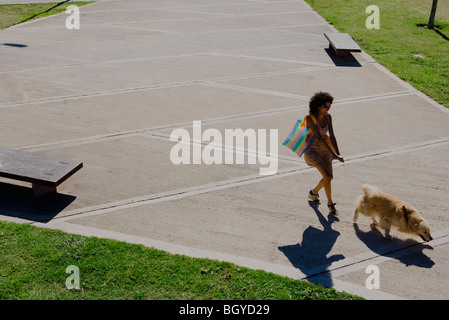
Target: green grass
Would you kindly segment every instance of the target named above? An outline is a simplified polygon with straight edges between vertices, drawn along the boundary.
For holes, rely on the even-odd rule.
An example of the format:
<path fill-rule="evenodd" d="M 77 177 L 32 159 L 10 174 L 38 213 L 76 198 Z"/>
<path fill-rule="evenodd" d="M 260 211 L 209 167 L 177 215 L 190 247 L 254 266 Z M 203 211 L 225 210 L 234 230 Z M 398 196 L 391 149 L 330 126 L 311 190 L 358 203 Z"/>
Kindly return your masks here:
<path fill-rule="evenodd" d="M 192 258 L 181 255 L 176 255 L 139 245 L 112 240 L 81 236 L 50 229 L 36 227 L 26 224 L 0 222 L 0 299 L 37 300 L 64 300 L 86 299 L 104 300 L 123 299 L 138 300 L 143 299 L 160 300 L 164 299 L 177 300 L 207 300 L 211 299 L 232 300 L 345 300 L 360 299 L 359 297 L 307 282 L 293 279 L 258 270 L 252 270 L 229 263 L 206 259 Z M 78 266 L 80 273 L 80 289 L 66 289 L 66 280 L 71 274 L 66 272 L 66 268 L 71 265 Z"/>
<path fill-rule="evenodd" d="M 358 42 L 362 49 L 395 74 L 446 107 L 449 107 L 449 1 L 439 1 L 435 21 L 436 28 L 432 31 L 426 28 L 431 9 L 432 0 L 327 0 L 306 0 L 315 10 L 337 29 L 341 32 L 348 33 Z M 373 4 L 378 6 L 380 10 L 380 29 L 367 29 L 364 22 L 371 14 L 365 12 L 366 8 Z"/>
<path fill-rule="evenodd" d="M 96 1 L 62 2 L 46 3 L 15 4 L 0 4 L 0 30 L 14 25 L 44 17 L 65 11 L 67 6 L 71 5 L 75 5 L 79 7 L 83 6 L 87 4 L 95 2 Z"/>

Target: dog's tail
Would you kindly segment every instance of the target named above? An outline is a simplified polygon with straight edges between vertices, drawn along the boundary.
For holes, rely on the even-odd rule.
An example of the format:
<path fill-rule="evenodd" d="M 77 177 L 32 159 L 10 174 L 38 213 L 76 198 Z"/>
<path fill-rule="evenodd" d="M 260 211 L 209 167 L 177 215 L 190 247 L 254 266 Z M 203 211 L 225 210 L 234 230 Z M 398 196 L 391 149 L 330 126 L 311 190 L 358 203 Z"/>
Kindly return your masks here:
<path fill-rule="evenodd" d="M 367 184 L 363 184 L 362 189 L 364 194 L 359 196 L 356 201 L 353 222 L 355 223 L 357 222 L 359 213 L 365 214 L 366 210 L 365 209 L 365 202 L 368 198 L 374 187 L 371 186 Z"/>
<path fill-rule="evenodd" d="M 355 205 L 354 215 L 353 220 L 354 223 L 357 223 L 359 213 L 364 213 L 364 200 L 365 196 L 364 195 L 360 195 L 357 199 Z"/>
<path fill-rule="evenodd" d="M 358 208 L 359 208 L 364 200 L 364 196 L 362 195 L 360 195 L 357 199 L 355 204 L 357 209 Z"/>
<path fill-rule="evenodd" d="M 371 194 L 376 191 L 378 191 L 380 190 L 376 187 L 368 184 L 364 184 L 362 187 L 363 193 L 364 191 L 365 196 L 367 196 Z"/>

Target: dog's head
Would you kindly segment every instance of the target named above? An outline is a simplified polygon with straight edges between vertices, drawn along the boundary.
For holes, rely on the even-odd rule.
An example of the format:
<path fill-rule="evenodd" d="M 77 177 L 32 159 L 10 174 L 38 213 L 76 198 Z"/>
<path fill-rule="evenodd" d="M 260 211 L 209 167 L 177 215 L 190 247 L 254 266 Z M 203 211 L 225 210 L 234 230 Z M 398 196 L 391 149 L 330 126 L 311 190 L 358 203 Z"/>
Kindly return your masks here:
<path fill-rule="evenodd" d="M 415 234 L 420 236 L 424 241 L 428 242 L 432 240 L 434 240 L 433 239 L 430 232 L 430 228 L 427 222 L 421 218 L 419 214 L 414 209 L 403 206 L 402 209 L 404 213 L 404 216 L 407 222 L 411 232 L 415 233 Z"/>
<path fill-rule="evenodd" d="M 412 226 L 412 230 L 415 227 L 417 229 L 415 233 L 421 237 L 424 241 L 428 242 L 432 240 L 434 240 L 433 239 L 430 233 L 430 229 L 427 223 L 423 220 L 422 220 L 415 226 Z"/>

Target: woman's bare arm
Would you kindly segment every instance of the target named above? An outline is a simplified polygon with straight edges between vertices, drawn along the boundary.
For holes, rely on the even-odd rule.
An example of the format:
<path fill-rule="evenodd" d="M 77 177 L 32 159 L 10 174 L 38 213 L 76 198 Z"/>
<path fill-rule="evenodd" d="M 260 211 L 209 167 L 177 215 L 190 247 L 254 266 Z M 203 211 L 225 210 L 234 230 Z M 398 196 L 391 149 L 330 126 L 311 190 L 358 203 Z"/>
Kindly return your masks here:
<path fill-rule="evenodd" d="M 332 122 L 332 118 L 329 114 L 329 133 L 331 142 L 333 145 L 335 149 L 337 155 L 337 159 L 342 162 L 344 162 L 344 160 L 340 155 L 340 154 L 335 136 L 334 134 Z"/>
<path fill-rule="evenodd" d="M 339 156 L 338 148 L 339 147 L 335 148 L 336 152 L 329 146 L 327 142 L 322 136 L 318 128 L 314 122 L 310 115 L 309 114 L 306 118 L 307 126 L 309 126 L 310 130 L 315 134 L 315 138 L 319 139 L 319 141 L 325 145 L 329 151 L 333 154 L 335 158 L 342 162 L 344 162 L 343 158 Z M 336 141 L 335 141 L 335 145 L 333 141 L 332 142 L 333 130 L 331 134 L 331 131 L 330 133 L 331 141 L 334 146 L 336 146 Z M 329 131 L 330 131 L 331 125 L 331 119 L 329 114 L 329 122 L 330 120 L 329 126 L 330 124 Z M 335 140 L 335 136 L 334 139 Z"/>

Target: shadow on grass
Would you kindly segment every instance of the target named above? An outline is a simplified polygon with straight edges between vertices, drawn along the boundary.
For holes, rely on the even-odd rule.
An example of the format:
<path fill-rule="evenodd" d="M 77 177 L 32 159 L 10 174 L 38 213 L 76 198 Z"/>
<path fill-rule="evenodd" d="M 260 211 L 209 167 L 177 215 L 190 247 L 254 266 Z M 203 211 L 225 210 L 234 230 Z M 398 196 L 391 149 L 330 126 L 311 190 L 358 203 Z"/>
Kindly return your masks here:
<path fill-rule="evenodd" d="M 60 2 L 51 7 L 46 10 L 35 14 L 17 23 L 18 24 L 20 24 L 29 21 L 46 13 L 47 13 L 52 10 L 64 4 L 65 3 L 69 2 L 71 0 L 67 0 Z"/>
<path fill-rule="evenodd" d="M 442 33 L 440 30 L 443 29 L 442 26 L 438 25 L 434 25 L 434 28 L 432 29 L 428 29 L 427 24 L 422 24 L 416 24 L 416 26 L 427 30 L 432 30 L 443 38 L 444 40 L 449 41 L 449 37 Z"/>

